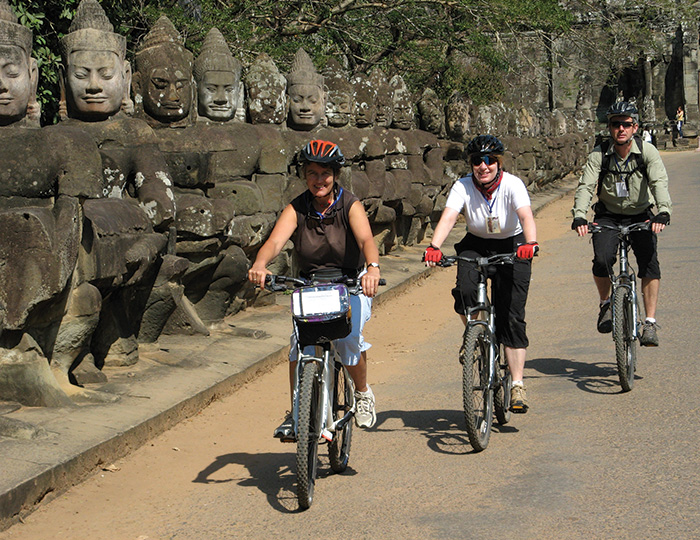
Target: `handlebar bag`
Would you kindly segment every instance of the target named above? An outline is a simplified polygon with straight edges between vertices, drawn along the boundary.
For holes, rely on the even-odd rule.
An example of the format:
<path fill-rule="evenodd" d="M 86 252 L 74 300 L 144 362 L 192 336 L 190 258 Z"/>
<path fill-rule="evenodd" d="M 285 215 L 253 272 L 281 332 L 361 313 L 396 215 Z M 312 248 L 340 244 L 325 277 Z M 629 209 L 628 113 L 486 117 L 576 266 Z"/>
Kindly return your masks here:
<path fill-rule="evenodd" d="M 297 329 L 300 344 L 305 345 L 327 342 L 345 337 L 350 334 L 352 328 L 350 303 L 348 289 L 344 284 L 327 284 L 300 288 L 293 291 L 291 305 L 292 313 Z"/>

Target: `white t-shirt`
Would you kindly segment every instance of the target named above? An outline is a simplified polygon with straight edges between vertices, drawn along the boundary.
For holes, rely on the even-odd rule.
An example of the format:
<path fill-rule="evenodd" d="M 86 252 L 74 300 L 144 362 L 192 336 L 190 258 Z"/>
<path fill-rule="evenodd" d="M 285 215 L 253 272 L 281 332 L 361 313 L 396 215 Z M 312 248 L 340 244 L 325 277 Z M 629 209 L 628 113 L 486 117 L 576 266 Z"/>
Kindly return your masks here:
<path fill-rule="evenodd" d="M 521 179 L 507 172 L 503 172 L 503 176 L 499 186 L 493 194 L 490 202 L 485 197 L 474 185 L 471 174 L 459 179 L 452 187 L 445 206 L 461 213 L 463 210 L 466 219 L 468 232 L 482 238 L 504 239 L 514 236 L 522 232 L 522 227 L 516 212 L 519 208 L 531 205 L 527 188 Z M 495 229 L 495 223 L 497 218 L 499 232 L 489 232 L 489 218 L 491 218 L 491 228 Z"/>

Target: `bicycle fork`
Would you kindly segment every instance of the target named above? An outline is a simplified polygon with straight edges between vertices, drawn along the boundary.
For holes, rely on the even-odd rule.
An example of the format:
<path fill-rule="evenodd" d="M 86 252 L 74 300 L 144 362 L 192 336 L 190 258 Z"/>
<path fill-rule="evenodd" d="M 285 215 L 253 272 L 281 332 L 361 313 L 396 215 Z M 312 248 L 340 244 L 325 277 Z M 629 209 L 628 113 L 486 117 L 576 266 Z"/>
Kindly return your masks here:
<path fill-rule="evenodd" d="M 633 270 L 631 273 L 628 268 L 628 245 L 624 238 L 620 242 L 619 248 L 620 270 L 620 274 L 617 278 L 611 273 L 612 291 L 612 296 L 614 299 L 615 291 L 619 288 L 626 288 L 630 290 L 632 301 L 631 323 L 632 340 L 637 340 L 639 333 L 638 323 L 639 319 L 639 311 L 637 291 L 636 276 Z M 613 311 L 613 318 L 622 315 L 614 313 L 615 309 L 614 303 L 611 307 Z"/>
<path fill-rule="evenodd" d="M 488 354 L 489 366 L 489 374 L 488 387 L 492 389 L 495 387 L 496 374 L 498 370 L 499 354 L 493 334 L 495 327 L 495 314 L 488 301 L 486 281 L 482 280 L 478 285 L 477 294 L 477 305 L 468 309 L 467 322 L 468 327 L 478 325 L 483 325 L 486 330 L 489 348 Z"/>
<path fill-rule="evenodd" d="M 293 397 L 293 411 L 294 425 L 299 426 L 299 388 L 300 378 L 305 366 L 311 362 L 316 362 L 320 368 L 316 375 L 320 389 L 319 401 L 317 411 L 319 415 L 318 422 L 320 429 L 318 435 L 320 439 L 331 442 L 336 431 L 341 430 L 352 417 L 355 411 L 354 401 L 349 410 L 345 412 L 344 416 L 336 421 L 334 417 L 332 393 L 334 389 L 334 379 L 335 375 L 333 361 L 335 353 L 330 344 L 320 345 L 322 356 L 300 354 L 294 374 Z M 341 372 L 338 376 L 344 376 Z"/>

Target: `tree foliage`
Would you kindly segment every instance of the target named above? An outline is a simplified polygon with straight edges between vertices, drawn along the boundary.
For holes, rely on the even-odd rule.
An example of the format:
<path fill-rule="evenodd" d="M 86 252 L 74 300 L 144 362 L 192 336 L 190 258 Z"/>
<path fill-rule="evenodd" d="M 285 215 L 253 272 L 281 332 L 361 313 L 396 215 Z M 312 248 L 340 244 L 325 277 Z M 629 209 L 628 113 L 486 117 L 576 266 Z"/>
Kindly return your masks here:
<path fill-rule="evenodd" d="M 418 90 L 430 86 L 444 99 L 454 90 L 465 92 L 477 103 L 485 103 L 502 98 L 504 76 L 513 66 L 513 53 L 505 55 L 499 40 L 505 35 L 526 34 L 549 44 L 557 37 L 573 35 L 582 13 L 594 13 L 609 29 L 602 43 L 587 42 L 582 31 L 574 41 L 582 47 L 590 47 L 611 64 L 620 65 L 633 60 L 624 56 L 625 51 L 638 55 L 631 42 L 643 46 L 646 25 L 661 21 L 686 0 L 655 0 L 645 3 L 604 0 L 530 0 L 526 2 L 507 0 L 140 0 L 136 1 L 102 0 L 101 4 L 118 32 L 127 36 L 130 53 L 159 16 L 166 14 L 181 32 L 189 49 L 196 53 L 210 28 L 215 25 L 226 37 L 234 52 L 246 65 L 262 52 L 268 53 L 283 71 L 288 68 L 297 49 L 302 46 L 321 67 L 329 57 L 336 57 L 351 72 L 368 72 L 376 65 L 389 74 L 401 73 L 411 88 Z M 10 0 L 22 22 L 33 30 L 35 35 L 34 53 L 41 65 L 41 99 L 48 120 L 54 116 L 57 92 L 58 40 L 67 30 L 80 0 Z M 626 23 L 624 36 L 614 18 L 626 4 L 641 5 L 641 13 Z M 467 58 L 467 62 L 455 62 L 454 57 Z M 620 54 L 610 54 L 611 47 Z"/>

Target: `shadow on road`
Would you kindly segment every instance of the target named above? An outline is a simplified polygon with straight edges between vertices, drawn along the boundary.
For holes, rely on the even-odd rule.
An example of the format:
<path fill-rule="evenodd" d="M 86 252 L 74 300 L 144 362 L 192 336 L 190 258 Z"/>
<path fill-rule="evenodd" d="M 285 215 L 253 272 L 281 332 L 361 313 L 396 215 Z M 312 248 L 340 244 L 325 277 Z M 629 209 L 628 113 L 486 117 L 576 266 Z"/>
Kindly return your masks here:
<path fill-rule="evenodd" d="M 271 507 L 282 513 L 294 513 L 299 511 L 296 492 L 296 476 L 294 463 L 296 444 L 288 444 L 289 452 L 279 453 L 233 453 L 217 456 L 214 462 L 198 473 L 192 483 L 214 484 L 234 482 L 243 487 L 255 487 L 265 494 Z M 333 474 L 326 456 L 322 454 L 326 445 L 319 447 L 319 464 L 317 476 L 317 481 Z M 229 477 L 219 472 L 231 465 L 241 465 L 247 469 L 249 476 L 243 478 Z M 358 474 L 349 466 L 343 473 L 346 477 Z"/>
<path fill-rule="evenodd" d="M 461 455 L 475 453 L 470 444 L 465 430 L 463 410 L 440 410 L 398 411 L 381 411 L 377 416 L 377 423 L 373 430 L 387 432 L 401 430 L 415 430 L 422 434 L 427 440 L 428 447 L 433 451 L 444 454 Z M 514 427 L 506 425 L 501 426 L 493 422 L 493 433 L 515 433 L 519 431 Z M 403 426 L 395 427 L 391 426 L 394 420 L 400 420 Z"/>
<path fill-rule="evenodd" d="M 554 358 L 536 358 L 526 361 L 526 367 L 531 368 L 545 375 L 564 377 L 574 382 L 578 388 L 586 392 L 601 394 L 616 394 L 622 392 L 618 379 L 617 370 L 615 364 L 606 362 L 592 363 L 582 362 L 570 359 Z M 642 379 L 637 374 L 636 379 Z"/>

